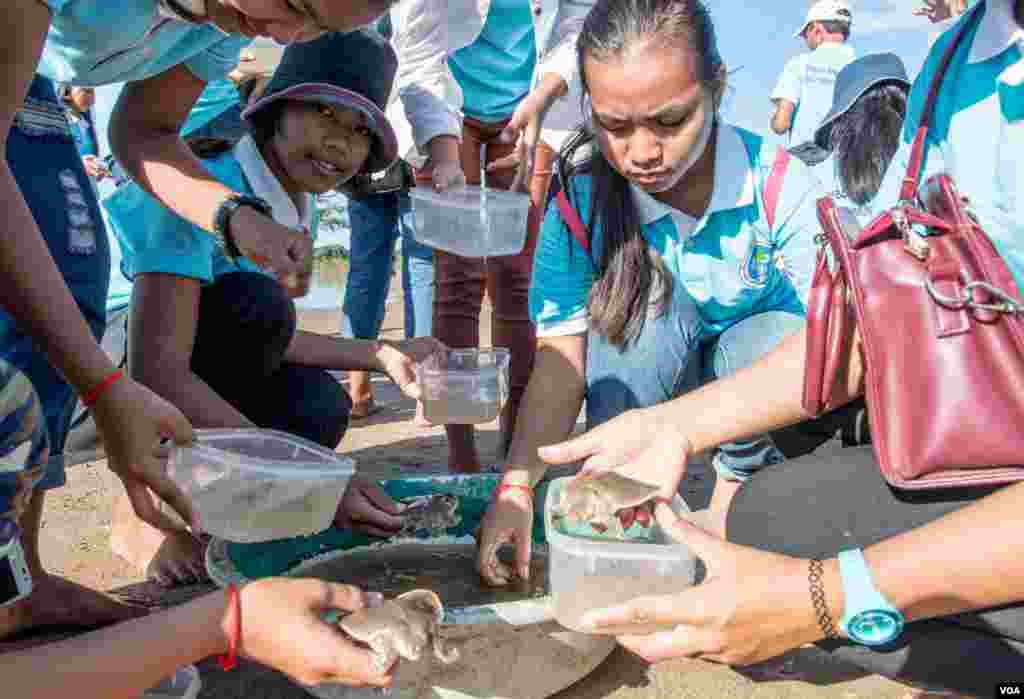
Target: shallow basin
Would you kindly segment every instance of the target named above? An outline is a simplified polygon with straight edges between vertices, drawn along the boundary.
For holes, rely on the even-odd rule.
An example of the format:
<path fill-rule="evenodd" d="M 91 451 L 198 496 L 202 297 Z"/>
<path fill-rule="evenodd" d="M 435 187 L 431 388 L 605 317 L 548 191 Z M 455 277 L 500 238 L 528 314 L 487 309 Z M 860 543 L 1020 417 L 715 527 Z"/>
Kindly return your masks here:
<path fill-rule="evenodd" d="M 377 539 L 331 529 L 315 536 L 258 544 L 234 544 L 215 539 L 207 551 L 207 569 L 218 584 L 280 574 L 316 577 L 381 591 L 390 596 L 415 587 L 432 587 L 446 604 L 443 637 L 461 650 L 458 662 L 444 666 L 427 653 L 419 662 L 402 662 L 394 686 L 388 690 L 358 689 L 336 684 L 307 689 L 319 699 L 369 699 L 373 697 L 394 697 L 398 699 L 543 699 L 568 687 L 592 672 L 614 649 L 614 639 L 569 631 L 554 622 L 547 582 L 547 545 L 544 540 L 542 507 L 545 500 L 545 487 L 538 489 L 534 532 L 534 556 L 532 582 L 498 590 L 480 584 L 474 566 L 475 533 L 499 475 L 482 475 L 410 477 L 382 483 L 393 498 L 443 492 L 458 496 L 461 521 L 451 529 L 413 538 Z"/>

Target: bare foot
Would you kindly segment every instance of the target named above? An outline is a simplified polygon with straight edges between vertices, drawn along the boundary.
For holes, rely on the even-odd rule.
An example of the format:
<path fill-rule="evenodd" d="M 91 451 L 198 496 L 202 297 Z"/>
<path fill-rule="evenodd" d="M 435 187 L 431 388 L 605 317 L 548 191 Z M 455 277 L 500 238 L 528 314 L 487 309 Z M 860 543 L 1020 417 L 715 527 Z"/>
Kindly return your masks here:
<path fill-rule="evenodd" d="M 0 639 L 31 628 L 50 626 L 76 626 L 93 628 L 110 625 L 146 615 L 148 611 L 145 607 L 128 604 L 102 592 L 88 588 L 63 578 L 47 574 L 35 574 L 32 595 L 10 607 L 0 610 Z"/>
<path fill-rule="evenodd" d="M 439 426 L 432 423 L 426 419 L 422 402 L 417 401 L 417 406 L 415 415 L 413 420 L 413 424 L 416 428 L 423 429 L 429 429 Z"/>
<path fill-rule="evenodd" d="M 115 505 L 110 544 L 113 552 L 133 565 L 141 572 L 165 586 L 205 581 L 207 577 L 205 570 L 204 557 L 207 539 L 201 539 L 186 531 L 167 533 L 150 526 L 137 517 L 126 497 L 122 496 Z"/>

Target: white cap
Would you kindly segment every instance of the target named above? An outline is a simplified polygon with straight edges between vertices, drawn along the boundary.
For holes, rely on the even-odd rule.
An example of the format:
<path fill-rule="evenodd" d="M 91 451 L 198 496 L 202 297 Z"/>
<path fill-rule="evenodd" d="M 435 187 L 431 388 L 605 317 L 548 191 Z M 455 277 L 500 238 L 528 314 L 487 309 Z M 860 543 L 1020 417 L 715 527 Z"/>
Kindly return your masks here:
<path fill-rule="evenodd" d="M 852 23 L 852 13 L 850 3 L 843 0 L 820 0 L 811 6 L 806 19 L 800 30 L 794 36 L 798 38 L 802 36 L 810 24 L 815 22 L 836 21 Z"/>

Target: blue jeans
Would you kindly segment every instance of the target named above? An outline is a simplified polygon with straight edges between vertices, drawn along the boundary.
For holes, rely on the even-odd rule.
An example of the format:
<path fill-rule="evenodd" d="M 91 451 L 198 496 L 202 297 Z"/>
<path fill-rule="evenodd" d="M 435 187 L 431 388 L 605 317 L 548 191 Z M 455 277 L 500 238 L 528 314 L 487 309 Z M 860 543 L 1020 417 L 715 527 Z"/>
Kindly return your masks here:
<path fill-rule="evenodd" d="M 97 341 L 101 340 L 106 324 L 106 303 L 110 277 L 110 248 L 93 187 L 86 173 L 52 83 L 36 75 L 22 109 L 18 112 L 8 137 L 7 150 L 8 164 L 55 262 Z M 0 310 L 0 356 L 25 374 L 37 391 L 47 423 L 52 455 L 62 454 L 76 401 L 75 393 L 56 369 L 51 366 L 33 338 L 23 333 L 13 317 Z M 49 468 L 37 487 L 44 489 L 59 487 L 66 481 L 61 459 L 51 459 Z"/>
<path fill-rule="evenodd" d="M 376 339 L 384 316 L 392 271 L 395 243 L 400 234 L 402 238 L 402 280 L 404 292 L 405 338 L 431 336 L 434 290 L 434 270 L 432 249 L 416 241 L 413 236 L 414 225 L 409 197 L 396 193 L 375 194 L 360 200 L 350 200 L 348 206 L 351 231 L 349 269 L 342 315 L 342 328 L 345 335 L 361 339 Z"/>
<path fill-rule="evenodd" d="M 7 362 L 0 360 L 0 524 L 4 518 L 17 522 L 23 509 L 27 506 L 33 490 L 44 473 L 44 466 L 49 456 L 48 436 L 40 402 L 33 387 L 25 375 Z"/>
<path fill-rule="evenodd" d="M 779 311 L 764 312 L 743 319 L 710 342 L 701 342 L 698 334 L 699 318 L 693 301 L 675 284 L 674 298 L 664 314 L 650 313 L 640 335 L 623 350 L 591 331 L 588 336 L 586 373 L 587 387 L 586 392 L 587 429 L 591 429 L 631 409 L 653 406 L 670 400 L 752 364 L 802 327 L 804 320 L 801 316 Z M 721 445 L 715 457 L 719 465 L 743 480 L 760 468 L 785 459 L 768 434 L 744 441 Z"/>

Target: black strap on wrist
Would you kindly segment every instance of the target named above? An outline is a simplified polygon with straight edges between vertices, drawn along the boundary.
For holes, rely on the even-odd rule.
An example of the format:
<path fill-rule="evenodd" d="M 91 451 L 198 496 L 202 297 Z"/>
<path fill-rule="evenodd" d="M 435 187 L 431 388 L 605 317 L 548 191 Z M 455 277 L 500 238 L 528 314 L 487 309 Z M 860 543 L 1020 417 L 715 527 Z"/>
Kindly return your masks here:
<path fill-rule="evenodd" d="M 242 257 L 241 251 L 237 244 L 231 225 L 232 217 L 240 207 L 245 206 L 253 208 L 268 218 L 272 218 L 272 208 L 266 200 L 252 195 L 234 193 L 227 196 L 217 209 L 214 218 L 214 234 L 222 242 L 225 252 L 232 258 Z"/>

